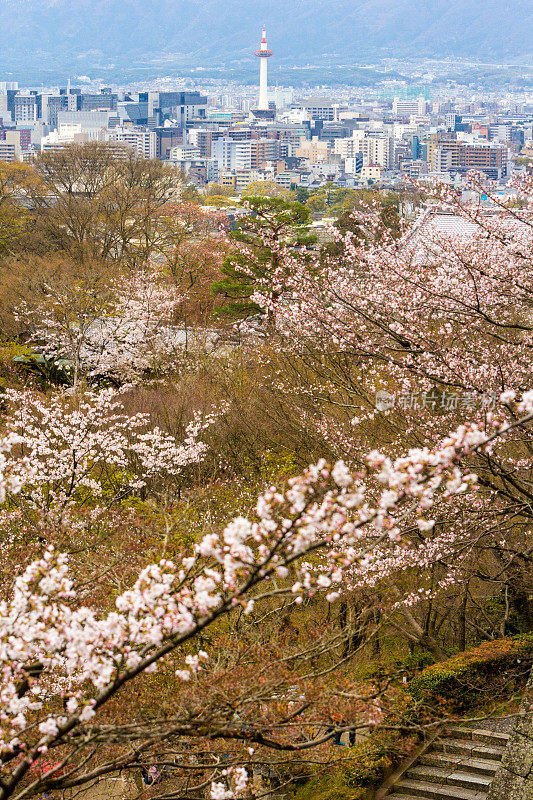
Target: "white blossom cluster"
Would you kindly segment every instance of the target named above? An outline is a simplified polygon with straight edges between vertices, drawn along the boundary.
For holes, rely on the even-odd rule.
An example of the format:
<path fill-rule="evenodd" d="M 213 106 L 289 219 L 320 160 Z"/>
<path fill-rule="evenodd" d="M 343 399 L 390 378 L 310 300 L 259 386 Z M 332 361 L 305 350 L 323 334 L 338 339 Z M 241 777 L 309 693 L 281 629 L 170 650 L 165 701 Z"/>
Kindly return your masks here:
<path fill-rule="evenodd" d="M 111 282 L 108 296 L 96 299 L 81 286 L 73 296 L 48 287 L 48 298 L 36 308 L 21 306 L 18 313 L 21 318 L 25 318 L 33 329 L 32 339 L 37 350 L 50 357 L 66 359 L 74 370 L 75 384 L 80 371 L 92 378 L 103 376 L 113 378 L 121 382 L 134 380 L 147 371 L 162 366 L 166 359 L 176 351 L 174 330 L 171 324 L 174 310 L 181 297 L 175 288 L 163 282 L 147 271 L 139 271 L 127 279 L 123 278 Z"/>
<path fill-rule="evenodd" d="M 57 395 L 47 401 L 29 392 L 8 391 L 5 395 L 14 407 L 13 428 L 1 454 L 0 469 L 11 478 L 4 482 L 3 493 L 18 492 L 26 507 L 60 520 L 70 507 L 80 503 L 87 497 L 101 502 L 105 493 L 110 494 L 109 470 L 115 470 L 121 474 L 116 492 L 122 494 L 126 485 L 130 490 L 140 488 L 146 481 L 157 475 L 179 475 L 186 465 L 199 462 L 205 454 L 206 446 L 199 438 L 201 432 L 213 422 L 214 416 L 209 414 L 204 420 L 198 416 L 188 425 L 184 441 L 180 442 L 157 427 L 150 426 L 147 414 L 125 415 L 122 406 L 126 390 L 107 389 L 99 392 L 87 392 L 73 402 Z"/>

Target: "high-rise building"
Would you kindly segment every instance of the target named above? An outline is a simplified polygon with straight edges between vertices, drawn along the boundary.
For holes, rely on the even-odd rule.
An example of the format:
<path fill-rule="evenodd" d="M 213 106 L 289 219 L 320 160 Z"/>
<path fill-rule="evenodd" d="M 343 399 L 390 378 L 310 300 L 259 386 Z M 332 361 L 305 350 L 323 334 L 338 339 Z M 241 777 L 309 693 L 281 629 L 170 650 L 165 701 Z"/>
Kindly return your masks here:
<path fill-rule="evenodd" d="M 439 132 L 430 135 L 427 140 L 427 160 L 430 170 L 434 172 L 451 171 L 457 171 L 459 168 L 459 144 L 455 132 Z"/>
<path fill-rule="evenodd" d="M 80 110 L 84 111 L 117 110 L 117 96 L 107 91 L 103 91 L 97 94 L 89 94 L 82 93 L 80 96 Z"/>
<path fill-rule="evenodd" d="M 489 140 L 494 140 L 502 142 L 506 142 L 511 140 L 511 133 L 512 125 L 509 121 L 508 123 L 498 123 L 489 125 Z"/>
<path fill-rule="evenodd" d="M 220 171 L 240 171 L 260 168 L 268 161 L 276 161 L 280 159 L 281 142 L 277 139 L 267 138 L 236 141 L 228 137 L 222 137 L 212 143 L 212 156 L 217 162 Z"/>
<path fill-rule="evenodd" d="M 184 134 L 183 129 L 179 126 L 171 126 L 167 124 L 166 126 L 157 127 L 154 131 L 156 135 L 156 149 L 157 157 L 162 160 L 168 160 L 170 157 L 170 153 L 173 147 L 183 142 L 183 138 Z"/>
<path fill-rule="evenodd" d="M 461 161 L 461 166 L 464 171 L 474 170 L 483 172 L 487 178 L 495 180 L 505 176 L 507 172 L 507 168 L 508 150 L 506 146 L 483 143 L 479 144 L 465 144 L 462 146 Z"/>
<path fill-rule="evenodd" d="M 14 120 L 16 123 L 25 122 L 34 122 L 41 118 L 42 111 L 41 100 L 41 95 L 34 91 L 20 92 L 15 95 L 14 100 Z"/>
<path fill-rule="evenodd" d="M 41 94 L 41 112 L 43 122 L 52 129 L 57 129 L 58 125 L 58 114 L 62 111 L 66 111 L 68 107 L 67 97 L 65 95 L 57 94 Z"/>
<path fill-rule="evenodd" d="M 363 164 L 366 166 L 379 166 L 388 169 L 392 167 L 394 162 L 394 141 L 392 137 L 384 135 L 369 135 L 362 139 L 362 146 Z"/>
<path fill-rule="evenodd" d="M 496 180 L 506 175 L 508 151 L 506 145 L 498 145 L 487 142 L 468 143 L 457 140 L 455 133 L 437 133 L 430 136 L 427 143 L 427 160 L 430 170 L 434 172 L 447 172 L 463 174 L 471 170 L 483 171 L 487 178 Z"/>
<path fill-rule="evenodd" d="M 162 125 L 166 120 L 175 121 L 178 126 L 184 127 L 194 119 L 206 119 L 207 105 L 207 97 L 196 91 L 185 91 L 183 92 L 151 92 L 143 93 L 148 104 L 148 116 L 156 118 L 158 125 Z"/>
<path fill-rule="evenodd" d="M 329 142 L 319 140 L 318 136 L 313 136 L 309 141 L 302 136 L 299 146 L 295 150 L 295 156 L 299 158 L 304 158 L 309 160 L 310 164 L 318 164 L 329 160 L 331 152 L 331 147 Z"/>
<path fill-rule="evenodd" d="M 68 125 L 80 125 L 83 132 L 87 132 L 116 127 L 120 121 L 116 112 L 108 110 L 102 111 L 59 111 L 57 114 L 57 127 Z"/>
<path fill-rule="evenodd" d="M 18 92 L 18 88 L 8 88 L 13 85 L 14 84 L 6 83 L 4 81 L 4 85 L 8 87 L 0 90 L 0 116 L 5 124 L 14 120 L 14 99 Z"/>
<path fill-rule="evenodd" d="M 204 128 L 191 128 L 188 133 L 189 142 L 199 148 L 200 152 L 202 158 L 209 158 L 211 155 L 211 150 L 213 138 L 213 132 Z"/>

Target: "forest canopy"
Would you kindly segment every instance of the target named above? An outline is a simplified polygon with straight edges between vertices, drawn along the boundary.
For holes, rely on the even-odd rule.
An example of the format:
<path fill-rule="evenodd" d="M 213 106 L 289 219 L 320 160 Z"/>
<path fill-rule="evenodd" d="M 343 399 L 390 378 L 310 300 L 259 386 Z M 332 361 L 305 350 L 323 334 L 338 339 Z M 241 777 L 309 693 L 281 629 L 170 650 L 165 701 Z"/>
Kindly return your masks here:
<path fill-rule="evenodd" d="M 2 544 L 0 622 L 0 798 L 52 797 L 121 775 L 137 796 L 150 769 L 159 777 L 149 796 L 232 800 L 282 786 L 290 796 L 343 759 L 331 743 L 346 732 L 358 732 L 389 763 L 411 751 L 430 728 L 466 708 L 438 674 L 466 681 L 464 665 L 481 664 L 473 710 L 480 715 L 515 707 L 530 663 L 533 624 L 532 513 L 533 183 L 529 177 L 516 182 L 521 204 L 467 205 L 445 185 L 417 201 L 414 216 L 406 216 L 402 198 L 327 189 L 313 198 L 275 193 L 242 197 L 234 218 L 184 192 L 183 176 L 167 165 L 93 143 L 44 153 L 32 164 L 0 164 L 0 540 Z M 322 203 L 335 216 L 327 243 L 313 235 L 311 212 Z M 438 227 L 441 213 L 458 222 L 451 234 Z M 472 192 L 487 192 L 472 176 Z"/>

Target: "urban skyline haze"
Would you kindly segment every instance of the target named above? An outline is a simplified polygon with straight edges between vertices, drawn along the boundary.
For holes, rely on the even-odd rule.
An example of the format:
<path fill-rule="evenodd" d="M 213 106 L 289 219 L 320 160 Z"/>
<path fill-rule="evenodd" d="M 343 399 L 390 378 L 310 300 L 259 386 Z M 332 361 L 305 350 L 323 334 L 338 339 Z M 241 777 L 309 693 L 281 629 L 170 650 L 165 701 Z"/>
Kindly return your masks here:
<path fill-rule="evenodd" d="M 189 0 L 150 0 L 4 0 L 0 5 L 0 68 L 20 80 L 47 80 L 57 73 L 129 80 L 136 71 L 164 75 L 181 67 L 255 69 L 249 45 L 257 39 L 257 28 L 265 20 L 279 66 L 314 64 L 349 66 L 376 63 L 383 59 L 463 59 L 486 64 L 530 63 L 533 49 L 533 5 L 527 0 L 513 0 L 512 9 L 502 0 L 330 0 L 327 4 L 312 0 L 259 0 L 252 4 L 239 0 Z"/>

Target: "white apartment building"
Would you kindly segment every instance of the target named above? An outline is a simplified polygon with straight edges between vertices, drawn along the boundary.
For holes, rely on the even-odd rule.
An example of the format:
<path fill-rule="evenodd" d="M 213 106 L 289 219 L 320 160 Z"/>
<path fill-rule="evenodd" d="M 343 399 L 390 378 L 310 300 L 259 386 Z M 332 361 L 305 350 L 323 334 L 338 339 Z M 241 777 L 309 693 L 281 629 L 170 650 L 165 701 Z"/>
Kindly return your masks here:
<path fill-rule="evenodd" d="M 353 138 L 347 138 L 335 139 L 334 144 L 333 151 L 335 155 L 339 155 L 344 160 L 353 157 L 355 154 L 360 152 L 360 142 L 352 137 Z"/>
<path fill-rule="evenodd" d="M 80 144 L 87 143 L 91 141 L 106 141 L 109 132 L 107 128 L 99 126 L 92 127 L 81 123 L 69 122 L 61 122 L 57 129 L 41 137 L 40 146 L 42 151 L 59 149 L 73 143 Z"/>
<path fill-rule="evenodd" d="M 212 143 L 211 155 L 216 160 L 219 171 L 234 172 L 248 170 L 252 169 L 252 155 L 251 140 L 240 141 L 236 141 L 228 137 L 223 137 Z"/>
<path fill-rule="evenodd" d="M 299 185 L 300 179 L 300 173 L 295 171 L 283 171 L 285 172 L 278 173 L 275 178 L 276 183 L 277 183 L 286 189 L 290 189 L 293 184 Z"/>
<path fill-rule="evenodd" d="M 235 187 L 238 192 L 244 192 L 250 183 L 254 183 L 264 181 L 268 179 L 263 171 L 252 169 L 239 169 L 235 171 Z"/>
<path fill-rule="evenodd" d="M 362 141 L 362 146 L 363 164 L 379 166 L 389 170 L 394 164 L 394 142 L 393 137 L 387 136 L 366 136 Z"/>
<path fill-rule="evenodd" d="M 178 162 L 183 161 L 195 160 L 201 158 L 202 154 L 200 148 L 192 144 L 180 144 L 171 148 L 169 156 L 169 160 Z"/>
<path fill-rule="evenodd" d="M 58 129 L 58 134 L 60 138 L 69 139 L 69 137 L 72 142 L 78 134 L 83 134 L 85 137 L 84 141 L 100 141 L 105 139 L 105 133 L 106 129 L 98 126 L 91 127 L 89 126 L 85 126 L 79 123 L 60 123 Z"/>
<path fill-rule="evenodd" d="M 512 127 L 510 123 L 498 123 L 489 125 L 489 139 L 502 142 L 509 142 L 511 139 L 511 127 Z"/>
<path fill-rule="evenodd" d="M 153 131 L 131 127 L 116 127 L 107 134 L 108 141 L 123 144 L 132 149 L 144 157 L 154 159 L 157 157 L 157 134 Z"/>
<path fill-rule="evenodd" d="M 32 94 L 29 92 L 21 92 L 16 95 L 14 99 L 14 120 L 16 123 L 35 122 L 40 118 L 41 114 L 40 99 L 36 94 Z"/>
<path fill-rule="evenodd" d="M 344 170 L 346 174 L 351 175 L 355 175 L 361 172 L 362 167 L 363 163 L 362 155 L 359 153 L 355 153 L 354 156 L 346 158 L 344 161 Z"/>
<path fill-rule="evenodd" d="M 40 146 L 41 152 L 57 150 L 72 144 L 83 144 L 89 141 L 88 135 L 82 131 L 81 126 L 68 125 L 70 126 L 62 126 L 63 130 L 61 132 L 56 130 L 52 131 L 41 138 Z"/>
<path fill-rule="evenodd" d="M 212 135 L 212 131 L 204 128 L 193 128 L 188 131 L 188 139 L 190 144 L 200 149 L 201 156 L 207 158 L 211 157 Z"/>
<path fill-rule="evenodd" d="M 375 165 L 388 169 L 394 165 L 394 137 L 379 133 L 361 130 L 354 130 L 351 138 L 337 139 L 334 143 L 334 154 L 339 155 L 344 161 L 353 160 L 349 163 L 350 171 L 358 171 L 357 155 L 362 154 L 364 165 Z"/>
<path fill-rule="evenodd" d="M 211 155 L 216 161 L 221 172 L 239 172 L 260 168 L 266 161 L 276 161 L 280 159 L 281 145 L 279 140 L 266 138 L 258 139 L 249 139 L 237 142 L 229 137 L 222 137 L 212 143 Z"/>
<path fill-rule="evenodd" d="M 404 138 L 408 138 L 414 135 L 418 135 L 421 136 L 424 130 L 424 127 L 414 122 L 410 122 L 409 124 L 399 123 L 394 123 L 392 130 L 395 139 L 400 140 Z"/>
<path fill-rule="evenodd" d="M 382 176 L 383 170 L 381 166 L 375 165 L 364 165 L 361 171 L 361 179 L 375 182 L 380 181 Z"/>
<path fill-rule="evenodd" d="M 12 113 L 10 109 L 8 109 L 9 97 L 5 91 L 4 93 L 0 93 L 0 119 L 2 119 L 4 124 L 8 123 L 12 121 Z"/>
<path fill-rule="evenodd" d="M 205 159 L 206 163 L 206 182 L 218 182 L 219 177 L 218 168 L 218 164 L 214 158 L 210 157 Z"/>

